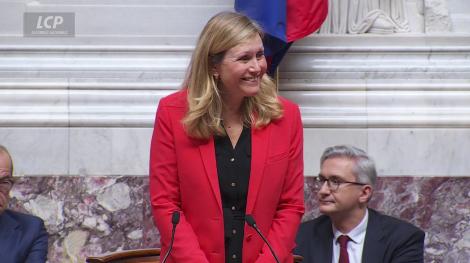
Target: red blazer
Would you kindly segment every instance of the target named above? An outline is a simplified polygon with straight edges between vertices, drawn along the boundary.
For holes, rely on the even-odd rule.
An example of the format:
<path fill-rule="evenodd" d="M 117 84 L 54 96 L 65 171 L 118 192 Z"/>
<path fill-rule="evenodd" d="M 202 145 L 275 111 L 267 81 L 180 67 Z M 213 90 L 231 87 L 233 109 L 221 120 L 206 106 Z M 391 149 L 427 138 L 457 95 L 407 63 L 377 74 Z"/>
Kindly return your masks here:
<path fill-rule="evenodd" d="M 163 98 L 159 103 L 151 145 L 150 158 L 150 195 L 154 219 L 161 236 L 162 256 L 166 253 L 170 241 L 172 225 L 171 220 L 172 211 L 181 211 L 181 218 L 177 228 L 172 252 L 167 262 L 186 263 L 197 263 L 201 262 L 224 263 L 224 227 L 222 205 L 219 187 L 213 138 L 206 140 L 199 140 L 188 137 L 181 122 L 187 110 L 186 89 Z M 295 246 L 295 236 L 304 211 L 303 188 L 303 130 L 298 106 L 280 97 L 284 112 L 284 116 L 261 129 L 252 129 L 252 159 L 246 213 L 253 215 L 260 230 L 267 238 L 276 252 L 281 262 L 293 262 L 292 251 Z M 274 262 L 271 252 L 254 230 L 245 224 L 245 231 L 242 254 L 244 263 Z"/>

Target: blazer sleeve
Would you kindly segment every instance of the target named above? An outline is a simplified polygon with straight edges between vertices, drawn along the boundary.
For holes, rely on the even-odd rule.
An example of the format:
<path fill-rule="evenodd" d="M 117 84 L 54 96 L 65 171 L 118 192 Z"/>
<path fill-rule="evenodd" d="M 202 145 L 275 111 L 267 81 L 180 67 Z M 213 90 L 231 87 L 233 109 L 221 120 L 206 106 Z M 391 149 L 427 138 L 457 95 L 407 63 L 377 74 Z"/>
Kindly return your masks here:
<path fill-rule="evenodd" d="M 181 203 L 175 144 L 175 140 L 170 113 L 171 108 L 165 106 L 165 102 L 163 98 L 159 104 L 157 111 L 150 152 L 150 180 L 149 178 L 151 203 L 154 220 L 161 236 L 162 256 L 166 253 L 170 242 L 172 229 L 171 219 L 173 211 L 180 211 L 180 221 L 177 227 L 172 252 L 167 262 L 185 262 L 208 263 L 204 253 L 201 249 L 197 238 L 191 226 L 186 220 L 184 214 L 181 210 Z"/>
<path fill-rule="evenodd" d="M 300 112 L 297 105 L 293 105 L 290 109 L 291 113 L 287 113 L 285 116 L 292 119 L 289 123 L 293 124 L 289 126 L 292 130 L 290 140 L 289 161 L 287 172 L 284 176 L 284 182 L 282 192 L 278 203 L 276 212 L 267 238 L 274 250 L 277 254 L 281 262 L 292 262 L 292 251 L 295 246 L 295 239 L 298 227 L 300 224 L 301 218 L 304 213 L 304 195 L 303 188 L 304 184 L 303 163 L 303 129 Z M 270 252 L 269 247 L 265 244 L 262 249 L 262 252 L 255 263 L 273 262 L 273 257 Z"/>
<path fill-rule="evenodd" d="M 27 256 L 24 262 L 27 263 L 42 263 L 46 262 L 47 258 L 48 246 L 48 234 L 45 228 L 44 224 L 42 220 L 38 219 L 37 221 L 38 223 L 36 228 L 38 229 L 32 241 L 31 247 Z"/>

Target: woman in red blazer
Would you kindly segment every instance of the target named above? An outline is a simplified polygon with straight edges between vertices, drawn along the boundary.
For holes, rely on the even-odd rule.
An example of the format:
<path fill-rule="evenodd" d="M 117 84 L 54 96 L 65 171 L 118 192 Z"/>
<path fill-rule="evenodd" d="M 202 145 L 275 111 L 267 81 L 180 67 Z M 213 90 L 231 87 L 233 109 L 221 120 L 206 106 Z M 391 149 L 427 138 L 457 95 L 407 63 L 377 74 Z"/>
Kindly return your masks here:
<path fill-rule="evenodd" d="M 176 230 L 172 251 L 167 262 L 188 263 L 209 262 L 213 263 L 234 262 L 275 262 L 268 247 L 253 229 L 244 223 L 244 215 L 252 215 L 261 231 L 267 238 L 281 262 L 293 262 L 292 254 L 296 232 L 304 211 L 303 194 L 303 172 L 302 125 L 298 106 L 287 100 L 278 96 L 275 85 L 266 74 L 266 62 L 263 51 L 262 32 L 259 26 L 242 14 L 226 12 L 214 16 L 206 25 L 199 38 L 189 66 L 183 89 L 160 100 L 157 112 L 151 145 L 150 162 L 150 188 L 151 202 L 155 223 L 161 235 L 162 255 L 166 253 L 171 239 L 172 213 L 179 210 L 181 218 Z"/>

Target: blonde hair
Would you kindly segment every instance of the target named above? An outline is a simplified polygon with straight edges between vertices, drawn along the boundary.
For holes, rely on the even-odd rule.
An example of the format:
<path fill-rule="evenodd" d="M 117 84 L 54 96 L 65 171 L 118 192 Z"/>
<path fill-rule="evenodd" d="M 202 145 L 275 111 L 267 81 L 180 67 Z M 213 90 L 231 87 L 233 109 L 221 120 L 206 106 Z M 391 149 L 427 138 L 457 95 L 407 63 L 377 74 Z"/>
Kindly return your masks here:
<path fill-rule="evenodd" d="M 213 135 L 226 136 L 225 130 L 222 126 L 222 107 L 223 103 L 220 92 L 217 86 L 217 82 L 213 77 L 213 67 L 223 60 L 226 51 L 256 36 L 263 37 L 263 32 L 260 26 L 242 14 L 231 12 L 222 12 L 211 18 L 206 25 L 200 35 L 189 65 L 183 87 L 188 89 L 188 111 L 182 121 L 189 136 L 201 139 L 207 139 Z M 278 100 L 276 86 L 268 75 L 264 74 L 261 80 L 260 90 L 255 96 L 245 97 L 242 107 L 242 116 L 244 125 L 260 128 L 281 117 L 283 113 L 281 104 Z"/>

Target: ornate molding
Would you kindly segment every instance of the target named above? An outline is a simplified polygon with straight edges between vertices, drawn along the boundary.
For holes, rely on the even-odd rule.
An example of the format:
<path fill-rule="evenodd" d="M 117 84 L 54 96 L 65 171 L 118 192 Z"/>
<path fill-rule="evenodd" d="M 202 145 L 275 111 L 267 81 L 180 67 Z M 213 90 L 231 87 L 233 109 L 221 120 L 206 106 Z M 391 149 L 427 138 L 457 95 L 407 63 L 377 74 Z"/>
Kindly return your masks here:
<path fill-rule="evenodd" d="M 470 127 L 470 44 L 470 36 L 427 36 L 395 36 L 381 37 L 321 36 L 317 35 L 298 42 L 292 47 L 280 68 L 280 89 L 282 94 L 300 104 L 305 128 L 367 128 L 371 127 L 396 128 L 407 127 L 466 128 Z M 161 97 L 180 87 L 192 49 L 192 45 L 137 45 L 133 44 L 109 45 L 58 45 L 26 44 L 17 45 L 0 45 L 0 127 L 152 127 L 156 105 Z"/>

